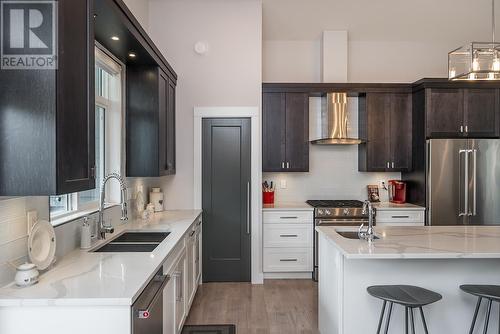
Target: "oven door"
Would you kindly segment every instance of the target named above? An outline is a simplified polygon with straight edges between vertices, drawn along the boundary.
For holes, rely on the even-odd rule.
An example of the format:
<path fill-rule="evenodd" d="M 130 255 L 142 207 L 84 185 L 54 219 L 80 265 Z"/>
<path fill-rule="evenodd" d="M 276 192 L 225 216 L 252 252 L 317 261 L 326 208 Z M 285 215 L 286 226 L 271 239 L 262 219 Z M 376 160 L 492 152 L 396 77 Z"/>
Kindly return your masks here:
<path fill-rule="evenodd" d="M 315 229 L 316 226 L 327 226 L 350 227 L 358 227 L 363 224 L 368 225 L 368 219 L 361 219 L 357 218 L 347 219 L 339 219 L 331 218 L 327 219 L 323 218 L 316 218 L 314 221 L 314 231 L 313 236 L 314 240 L 313 259 L 313 273 L 312 277 L 314 281 L 318 281 L 318 264 L 319 260 L 318 253 L 318 233 Z"/>

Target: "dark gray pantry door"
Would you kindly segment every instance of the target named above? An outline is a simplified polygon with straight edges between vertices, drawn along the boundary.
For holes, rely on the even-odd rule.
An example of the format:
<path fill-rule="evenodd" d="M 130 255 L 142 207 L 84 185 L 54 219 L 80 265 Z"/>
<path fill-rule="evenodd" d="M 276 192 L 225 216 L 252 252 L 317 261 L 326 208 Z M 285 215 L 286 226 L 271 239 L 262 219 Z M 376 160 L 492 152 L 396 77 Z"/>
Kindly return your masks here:
<path fill-rule="evenodd" d="M 251 278 L 250 207 L 250 179 L 251 175 L 250 166 L 251 162 L 250 149 L 251 145 L 250 118 L 232 118 L 218 119 L 203 119 L 202 136 L 202 197 L 203 219 L 203 282 L 240 281 L 249 282 Z"/>

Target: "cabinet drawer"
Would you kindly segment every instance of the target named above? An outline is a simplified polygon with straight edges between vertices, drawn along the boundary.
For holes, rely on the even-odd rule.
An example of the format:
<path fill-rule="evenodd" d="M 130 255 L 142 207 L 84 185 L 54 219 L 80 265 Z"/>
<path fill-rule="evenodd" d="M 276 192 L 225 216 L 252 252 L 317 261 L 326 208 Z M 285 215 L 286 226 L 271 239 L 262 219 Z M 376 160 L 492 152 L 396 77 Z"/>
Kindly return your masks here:
<path fill-rule="evenodd" d="M 313 235 L 312 237 L 313 227 L 309 224 L 264 224 L 264 247 L 312 247 Z"/>
<path fill-rule="evenodd" d="M 425 220 L 425 210 L 385 210 L 381 211 L 377 210 L 376 217 L 376 223 L 403 223 L 407 222 L 416 223 L 423 223 Z"/>
<path fill-rule="evenodd" d="M 306 223 L 313 224 L 313 211 L 265 211 L 263 214 L 263 224 L 284 223 L 302 223 L 302 224 Z"/>
<path fill-rule="evenodd" d="M 264 248 L 263 259 L 263 272 L 308 272 L 312 271 L 312 248 Z"/>

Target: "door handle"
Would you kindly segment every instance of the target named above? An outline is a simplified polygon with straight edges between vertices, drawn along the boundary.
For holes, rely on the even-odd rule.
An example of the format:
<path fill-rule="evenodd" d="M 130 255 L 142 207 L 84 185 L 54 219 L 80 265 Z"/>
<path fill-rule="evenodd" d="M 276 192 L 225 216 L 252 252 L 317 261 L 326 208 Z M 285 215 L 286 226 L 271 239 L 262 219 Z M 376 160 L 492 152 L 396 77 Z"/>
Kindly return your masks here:
<path fill-rule="evenodd" d="M 176 285 L 175 285 L 177 290 L 176 297 L 176 301 L 182 301 L 183 297 L 182 295 L 183 293 L 183 287 L 182 280 L 183 282 L 182 276 L 182 272 L 179 271 L 174 273 L 174 276 L 176 280 Z"/>
<path fill-rule="evenodd" d="M 463 125 L 461 125 L 460 128 L 460 132 L 463 133 L 464 132 L 463 129 Z"/>
<path fill-rule="evenodd" d="M 281 164 L 281 168 L 284 169 L 285 167 L 285 162 L 282 162 Z"/>
<path fill-rule="evenodd" d="M 289 169 L 290 168 L 290 164 L 288 161 L 286 164 L 286 168 Z"/>
<path fill-rule="evenodd" d="M 459 171 L 458 176 L 459 180 L 458 184 L 459 188 L 459 217 L 467 215 L 468 207 L 468 190 L 466 189 L 468 182 L 468 150 L 460 149 L 459 152 Z M 461 174 L 462 170 L 462 162 L 464 160 L 463 175 L 464 173 L 463 179 Z M 464 154 L 464 158 L 462 161 L 461 157 L 462 154 Z M 463 200 L 463 206 L 461 205 Z M 462 187 L 463 189 L 463 195 L 462 192 Z M 461 186 L 463 182 L 463 187 Z"/>
<path fill-rule="evenodd" d="M 387 168 L 390 168 L 390 162 L 387 162 Z"/>
<path fill-rule="evenodd" d="M 249 236 L 250 232 L 250 182 L 247 182 L 247 203 L 246 212 L 246 232 Z"/>
<path fill-rule="evenodd" d="M 477 149 L 473 149 L 472 151 L 473 161 L 473 202 L 472 215 L 476 217 L 477 211 L 476 199 L 477 195 Z"/>
<path fill-rule="evenodd" d="M 395 163 L 393 161 L 392 163 L 392 167 L 394 170 L 395 166 Z"/>

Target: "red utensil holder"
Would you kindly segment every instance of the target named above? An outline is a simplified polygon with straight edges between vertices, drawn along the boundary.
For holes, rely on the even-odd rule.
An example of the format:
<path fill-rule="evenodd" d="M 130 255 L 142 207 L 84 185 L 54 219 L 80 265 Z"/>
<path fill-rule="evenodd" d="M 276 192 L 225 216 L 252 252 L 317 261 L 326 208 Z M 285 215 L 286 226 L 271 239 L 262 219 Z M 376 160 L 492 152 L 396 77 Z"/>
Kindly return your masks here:
<path fill-rule="evenodd" d="M 263 204 L 274 204 L 274 191 L 270 191 L 268 192 L 263 192 Z"/>

